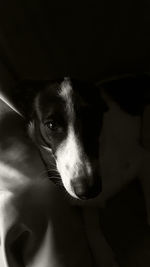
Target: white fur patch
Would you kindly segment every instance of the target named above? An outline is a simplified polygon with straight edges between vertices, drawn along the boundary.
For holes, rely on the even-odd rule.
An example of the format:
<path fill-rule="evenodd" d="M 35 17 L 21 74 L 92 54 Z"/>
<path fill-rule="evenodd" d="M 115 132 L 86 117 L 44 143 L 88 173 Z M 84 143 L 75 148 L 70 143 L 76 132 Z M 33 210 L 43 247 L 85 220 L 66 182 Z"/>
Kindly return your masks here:
<path fill-rule="evenodd" d="M 52 149 L 46 146 L 42 145 L 40 145 L 41 147 L 42 148 L 48 152 L 52 153 Z"/>
<path fill-rule="evenodd" d="M 63 184 L 66 189 L 72 196 L 76 197 L 70 182 L 74 180 L 80 183 L 80 180 L 84 177 L 88 177 L 90 181 L 90 178 L 92 174 L 92 170 L 90 164 L 87 159 L 83 152 L 80 142 L 76 136 L 74 130 L 73 126 L 71 125 L 68 130 L 68 135 L 66 139 L 60 146 L 57 151 L 56 154 L 57 157 L 56 162 L 57 168 L 61 176 Z"/>
<path fill-rule="evenodd" d="M 69 78 L 64 78 L 64 80 L 61 84 L 60 94 L 59 92 L 60 96 L 61 96 L 68 101 L 70 97 L 69 97 L 72 92 L 72 88 L 71 83 Z"/>
<path fill-rule="evenodd" d="M 74 111 L 74 107 L 72 98 L 73 94 L 73 91 L 70 80 L 69 78 L 65 78 L 63 82 L 61 83 L 61 87 L 59 93 L 59 94 L 61 97 L 65 102 L 66 108 L 67 109 L 70 120 L 73 122 L 75 117 Z"/>

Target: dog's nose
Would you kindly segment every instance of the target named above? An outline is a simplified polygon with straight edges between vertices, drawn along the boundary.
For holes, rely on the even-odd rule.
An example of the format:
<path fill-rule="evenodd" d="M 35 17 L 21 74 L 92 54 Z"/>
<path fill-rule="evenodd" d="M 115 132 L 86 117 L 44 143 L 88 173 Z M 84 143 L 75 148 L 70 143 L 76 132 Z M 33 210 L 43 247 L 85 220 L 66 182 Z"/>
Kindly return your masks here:
<path fill-rule="evenodd" d="M 72 186 L 76 195 L 79 199 L 85 200 L 96 197 L 98 195 L 99 195 L 102 189 L 101 183 L 101 179 L 99 178 L 98 177 L 91 187 L 91 185 L 88 185 L 88 183 L 85 179 L 81 179 L 79 183 L 79 181 L 72 181 Z"/>

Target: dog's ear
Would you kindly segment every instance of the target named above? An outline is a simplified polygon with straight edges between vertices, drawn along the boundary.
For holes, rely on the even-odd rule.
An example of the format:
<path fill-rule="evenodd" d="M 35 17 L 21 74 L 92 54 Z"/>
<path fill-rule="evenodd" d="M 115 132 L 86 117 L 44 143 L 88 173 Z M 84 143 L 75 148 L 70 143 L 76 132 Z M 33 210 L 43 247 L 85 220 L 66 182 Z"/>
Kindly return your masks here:
<path fill-rule="evenodd" d="M 117 78 L 119 79 L 109 80 L 102 83 L 101 82 L 101 86 L 105 97 L 105 99 L 112 101 L 117 104 L 120 108 L 129 114 L 134 116 L 138 116 L 142 114 L 146 105 L 150 104 L 150 76 L 145 74 L 146 75 L 133 75 Z"/>
<path fill-rule="evenodd" d="M 100 108 L 101 111 L 104 112 L 108 110 L 108 107 L 104 97 L 103 96 L 102 89 L 98 84 L 91 82 L 86 82 L 81 80 L 71 79 L 72 82 L 76 92 L 80 93 L 79 94 L 87 103 L 91 103 L 92 104 L 96 107 Z"/>
<path fill-rule="evenodd" d="M 26 80 L 19 82 L 14 88 L 10 88 L 2 91 L 2 97 L 4 101 L 21 115 L 27 120 L 30 120 L 32 115 L 34 101 L 37 95 L 42 89 L 45 85 L 45 81 L 41 81 Z"/>
<path fill-rule="evenodd" d="M 105 94 L 103 90 L 103 89 L 100 84 L 96 83 L 98 84 L 94 84 L 93 89 L 93 93 L 95 90 L 96 94 L 94 93 L 95 98 L 95 102 L 98 102 L 98 106 L 99 106 L 102 112 L 107 112 L 109 110 L 109 106 L 107 102 L 107 97 L 106 99 Z"/>

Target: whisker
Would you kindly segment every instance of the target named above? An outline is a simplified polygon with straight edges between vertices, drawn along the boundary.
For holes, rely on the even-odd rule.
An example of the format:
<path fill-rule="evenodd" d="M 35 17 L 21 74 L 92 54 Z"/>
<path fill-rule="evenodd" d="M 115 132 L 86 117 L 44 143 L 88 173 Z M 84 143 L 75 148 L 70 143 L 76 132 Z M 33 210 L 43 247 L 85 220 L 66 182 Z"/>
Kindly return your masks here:
<path fill-rule="evenodd" d="M 58 173 L 58 171 L 56 169 L 52 170 L 48 169 L 47 172 L 51 172 L 59 174 Z"/>
<path fill-rule="evenodd" d="M 46 178 L 50 177 L 50 178 L 55 175 L 55 177 L 60 178 L 60 176 L 58 172 L 56 171 L 58 170 L 44 170 L 46 171 L 41 171 L 43 172 L 39 173 L 39 179 L 40 177 L 43 178 L 41 177 L 45 178 L 48 177 Z"/>
<path fill-rule="evenodd" d="M 63 186 L 62 182 L 60 181 L 54 183 L 56 184 L 54 185 L 58 186 L 62 188 Z"/>
<path fill-rule="evenodd" d="M 55 176 L 53 175 L 60 177 L 59 173 L 52 171 L 48 171 L 48 173 L 47 171 L 48 175 L 50 175 Z"/>
<path fill-rule="evenodd" d="M 47 170 L 42 172 L 39 174 L 39 177 L 42 177 L 44 174 L 46 178 L 47 174 L 48 176 Z"/>
<path fill-rule="evenodd" d="M 56 164 L 54 163 L 49 163 L 49 166 L 52 167 L 56 168 Z"/>
<path fill-rule="evenodd" d="M 52 177 L 50 177 L 50 179 L 55 185 L 63 187 L 63 186 L 62 182 L 60 178 Z"/>
<path fill-rule="evenodd" d="M 57 177 L 49 177 L 49 180 L 51 180 L 55 182 L 57 181 L 61 181 L 61 179 Z"/>
<path fill-rule="evenodd" d="M 58 169 L 48 169 L 47 172 L 49 177 L 51 178 L 52 177 L 59 178 L 60 180 L 60 175 L 57 170 Z"/>

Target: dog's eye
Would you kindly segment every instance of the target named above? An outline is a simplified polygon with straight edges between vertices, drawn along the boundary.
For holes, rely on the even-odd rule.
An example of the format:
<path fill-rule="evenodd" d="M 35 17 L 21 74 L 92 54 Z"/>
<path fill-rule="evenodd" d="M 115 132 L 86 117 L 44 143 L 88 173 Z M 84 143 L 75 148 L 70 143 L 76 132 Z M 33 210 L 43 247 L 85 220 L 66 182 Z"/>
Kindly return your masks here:
<path fill-rule="evenodd" d="M 57 130 L 58 126 L 58 124 L 54 121 L 52 120 L 48 122 L 47 121 L 46 125 L 48 129 L 53 130 L 51 131 Z"/>

